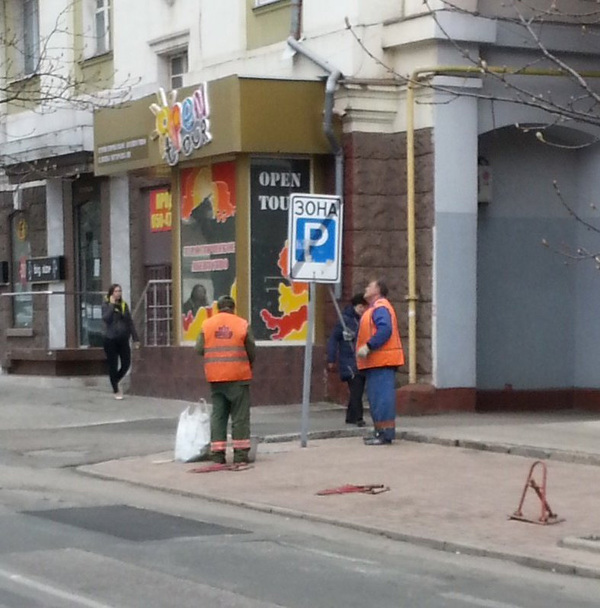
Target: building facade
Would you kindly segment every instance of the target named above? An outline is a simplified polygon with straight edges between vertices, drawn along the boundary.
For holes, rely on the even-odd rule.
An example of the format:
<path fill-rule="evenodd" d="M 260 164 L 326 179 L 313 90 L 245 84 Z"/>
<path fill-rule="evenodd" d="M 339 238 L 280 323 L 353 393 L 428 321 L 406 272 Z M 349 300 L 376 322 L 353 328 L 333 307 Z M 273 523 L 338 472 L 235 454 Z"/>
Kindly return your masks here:
<path fill-rule="evenodd" d="M 94 373 L 102 361 L 98 306 L 109 283 L 121 282 L 143 329 L 145 344 L 133 364 L 132 389 L 139 393 L 194 399 L 205 392 L 200 363 L 191 345 L 219 295 L 232 294 L 254 329 L 259 345 L 253 392 L 255 404 L 300 402 L 308 297 L 307 285 L 289 282 L 286 251 L 289 194 L 302 191 L 344 196 L 343 276 L 337 295 L 346 301 L 373 276 L 387 280 L 408 356 L 406 368 L 398 371 L 398 411 L 413 413 L 517 407 L 593 407 L 599 393 L 594 371 L 599 332 L 592 306 L 598 281 L 593 263 L 568 264 L 542 242 L 594 252 L 594 235 L 560 203 L 586 222 L 593 222 L 597 149 L 593 110 L 582 110 L 585 100 L 594 100 L 597 81 L 593 36 L 580 36 L 587 3 L 572 1 L 559 14 L 538 3 L 544 31 L 524 28 L 511 9 L 489 1 L 220 0 L 130 0 L 126 3 L 64 2 L 66 56 L 64 69 L 79 77 L 77 97 L 97 110 L 60 108 L 51 119 L 24 104 L 2 103 L 0 153 L 6 177 L 2 194 L 1 255 L 10 269 L 0 302 L 5 327 L 0 342 L 4 370 L 16 373 Z M 336 380 L 324 373 L 324 342 L 336 318 L 328 288 L 318 289 L 312 396 L 315 401 L 339 394 Z M 27 281 L 27 259 L 51 262 L 57 256 L 65 272 L 49 282 Z M 5 14 L 25 28 L 28 19 L 6 0 Z M 586 82 L 585 89 L 560 63 L 564 55 Z M 50 35 L 51 14 L 39 15 L 39 36 Z"/>

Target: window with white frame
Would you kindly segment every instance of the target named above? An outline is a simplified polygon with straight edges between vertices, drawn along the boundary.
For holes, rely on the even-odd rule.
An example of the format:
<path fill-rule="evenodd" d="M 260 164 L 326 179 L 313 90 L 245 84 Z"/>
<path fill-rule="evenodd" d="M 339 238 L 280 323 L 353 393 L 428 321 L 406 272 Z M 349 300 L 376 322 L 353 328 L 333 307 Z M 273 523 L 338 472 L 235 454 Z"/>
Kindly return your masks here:
<path fill-rule="evenodd" d="M 278 2 L 281 2 L 281 0 L 254 0 L 254 7 L 257 8 L 267 5 L 272 4 L 274 4 Z"/>
<path fill-rule="evenodd" d="M 38 0 L 22 0 L 22 31 L 23 35 L 22 40 L 23 72 L 24 75 L 30 75 L 36 73 L 38 68 L 40 48 L 39 39 L 39 9 Z"/>
<path fill-rule="evenodd" d="M 148 45 L 156 55 L 157 59 L 157 83 L 163 88 L 172 90 L 182 88 L 184 81 L 184 76 L 188 71 L 189 67 L 188 60 L 188 52 L 190 35 L 189 30 L 181 30 L 183 31 L 172 32 L 155 39 L 148 41 Z"/>
<path fill-rule="evenodd" d="M 184 51 L 175 55 L 171 55 L 168 59 L 169 63 L 169 74 L 171 90 L 176 90 L 183 87 L 183 79 L 188 70 L 188 56 L 187 51 Z"/>
<path fill-rule="evenodd" d="M 111 32 L 111 0 L 95 0 L 94 26 L 96 42 L 95 54 L 99 55 L 107 52 L 112 49 Z"/>

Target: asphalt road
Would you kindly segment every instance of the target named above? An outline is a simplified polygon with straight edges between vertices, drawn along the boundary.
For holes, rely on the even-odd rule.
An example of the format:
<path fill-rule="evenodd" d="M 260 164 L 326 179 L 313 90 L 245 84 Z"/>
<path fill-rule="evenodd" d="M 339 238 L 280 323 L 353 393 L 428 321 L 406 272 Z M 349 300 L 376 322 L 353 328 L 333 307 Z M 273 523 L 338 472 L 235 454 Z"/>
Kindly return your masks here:
<path fill-rule="evenodd" d="M 131 402 L 122 410 L 102 392 L 91 390 L 85 397 L 56 392 L 50 402 L 32 389 L 0 394 L 0 608 L 169 608 L 173 606 L 201 606 L 257 608 L 348 608 L 369 606 L 403 608 L 564 608 L 590 608 L 598 605 L 599 581 L 539 572 L 499 561 L 433 551 L 346 529 L 244 509 L 84 476 L 73 468 L 79 464 L 135 454 L 151 454 L 171 447 L 180 403 Z"/>
<path fill-rule="evenodd" d="M 356 607 L 457 608 L 476 606 L 487 608 L 590 608 L 598 605 L 599 582 L 535 571 L 502 562 L 436 552 L 338 528 L 280 517 L 83 477 L 68 468 L 58 471 L 1 467 L 0 502 L 0 606 L 8 608 L 66 607 L 117 608 L 162 608 L 188 605 L 260 608 Z"/>

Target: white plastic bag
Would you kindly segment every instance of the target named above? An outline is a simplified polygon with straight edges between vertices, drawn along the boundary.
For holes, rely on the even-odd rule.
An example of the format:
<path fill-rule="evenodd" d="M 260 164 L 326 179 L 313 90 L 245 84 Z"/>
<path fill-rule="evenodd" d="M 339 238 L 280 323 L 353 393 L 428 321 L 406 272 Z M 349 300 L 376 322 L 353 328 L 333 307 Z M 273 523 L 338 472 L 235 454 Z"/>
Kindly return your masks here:
<path fill-rule="evenodd" d="M 203 398 L 195 408 L 191 406 L 185 409 L 180 415 L 176 435 L 174 460 L 185 462 L 192 462 L 200 460 L 208 456 L 210 449 L 211 434 L 210 433 L 210 412 L 211 406 Z"/>

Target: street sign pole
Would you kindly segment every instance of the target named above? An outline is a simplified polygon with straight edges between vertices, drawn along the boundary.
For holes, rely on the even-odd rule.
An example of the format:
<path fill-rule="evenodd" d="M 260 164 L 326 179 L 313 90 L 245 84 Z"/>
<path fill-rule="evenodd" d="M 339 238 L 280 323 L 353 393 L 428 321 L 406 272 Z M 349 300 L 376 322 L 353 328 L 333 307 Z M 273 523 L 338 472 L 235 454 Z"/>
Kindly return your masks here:
<path fill-rule="evenodd" d="M 311 381 L 313 342 L 313 334 L 315 311 L 316 287 L 316 283 L 310 281 L 309 288 L 309 298 L 307 328 L 307 336 L 305 350 L 303 385 L 302 415 L 301 426 L 301 447 L 307 447 L 307 443 L 309 424 L 309 409 L 310 401 Z"/>
<path fill-rule="evenodd" d="M 290 280 L 309 282 L 309 296 L 307 316 L 307 332 L 304 364 L 301 427 L 301 448 L 307 445 L 312 367 L 313 343 L 315 320 L 316 283 L 339 283 L 341 276 L 342 224 L 343 212 L 341 198 L 336 196 L 318 195 L 307 193 L 293 193 L 290 198 L 288 236 L 289 266 Z"/>

